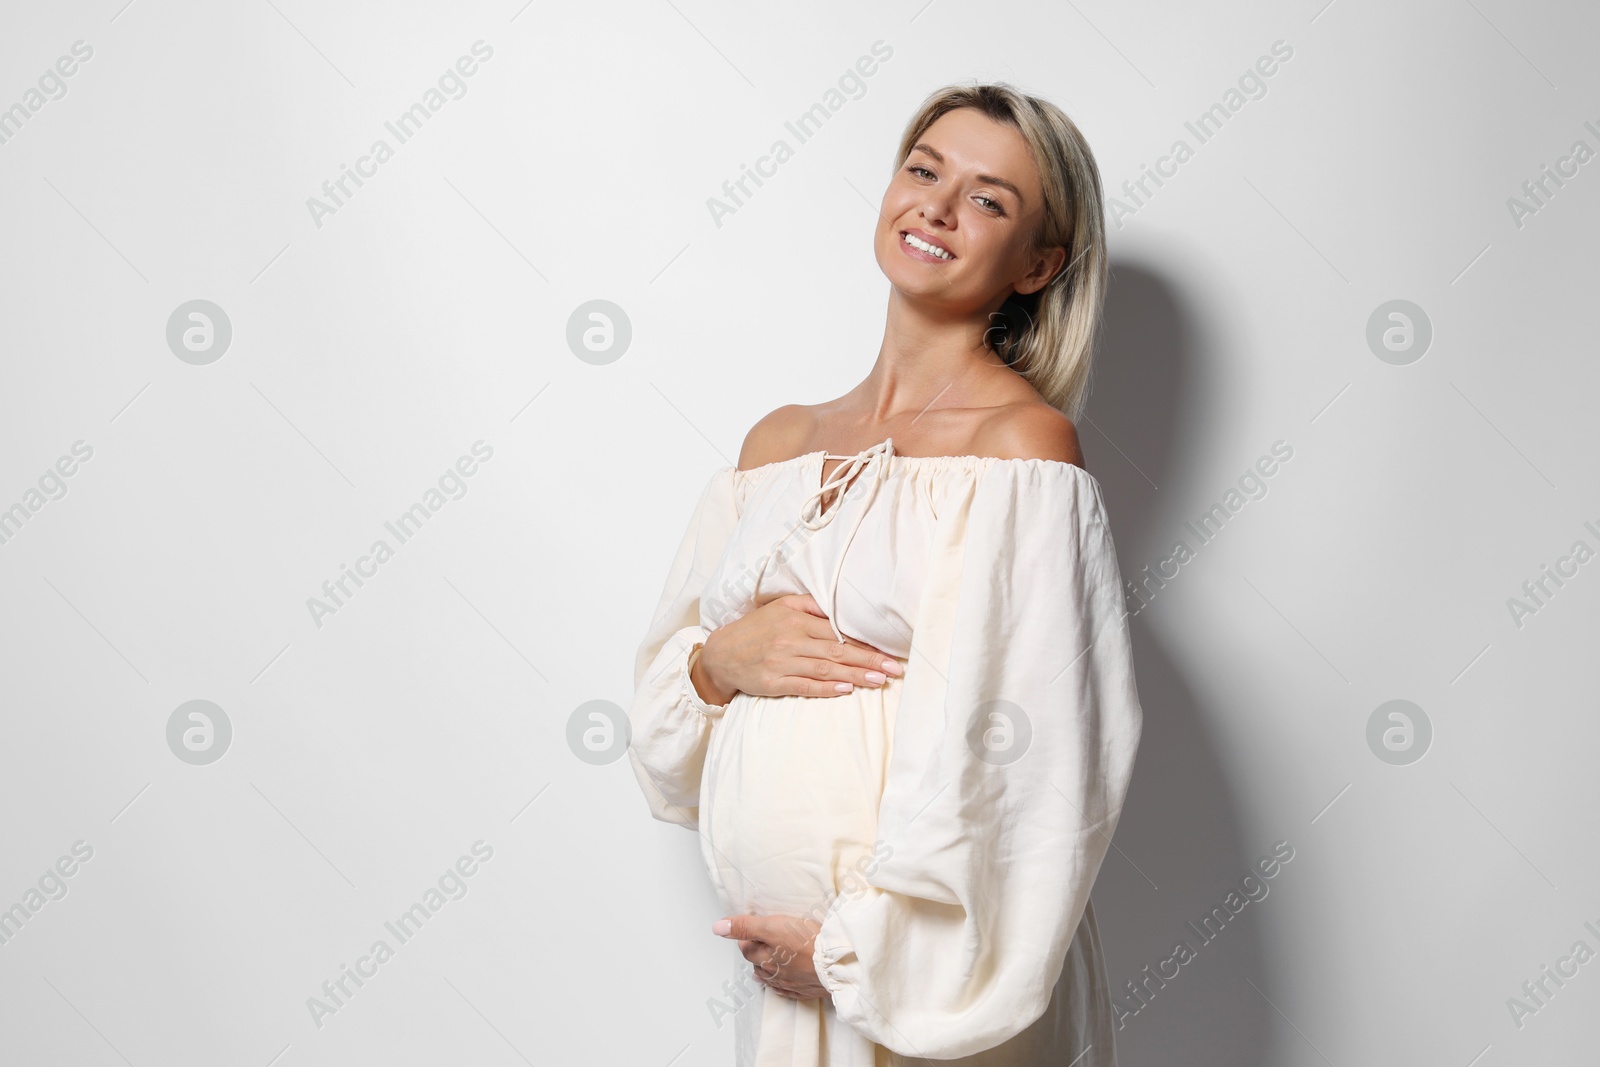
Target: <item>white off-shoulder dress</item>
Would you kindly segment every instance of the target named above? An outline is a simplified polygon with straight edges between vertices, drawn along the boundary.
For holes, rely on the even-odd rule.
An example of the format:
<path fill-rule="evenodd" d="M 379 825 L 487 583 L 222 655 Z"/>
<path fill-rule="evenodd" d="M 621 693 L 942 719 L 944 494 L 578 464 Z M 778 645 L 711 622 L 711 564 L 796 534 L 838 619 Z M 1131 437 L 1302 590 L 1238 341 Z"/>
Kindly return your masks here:
<path fill-rule="evenodd" d="M 812 960 L 828 998 L 793 1001 L 752 980 L 726 985 L 721 1002 L 734 1021 L 740 1067 L 883 1067 L 934 1059 L 974 1065 L 1106 1067 L 1115 1063 L 1112 1005 L 1089 895 L 1123 806 L 1142 726 L 1122 584 L 1099 482 L 1081 467 L 1055 460 L 895 455 L 891 438 L 849 457 L 820 451 L 746 470 L 720 468 L 701 495 L 636 660 L 629 756 L 653 817 L 697 830 L 707 868 L 726 914 L 803 915 L 821 922 Z M 702 702 L 687 675 L 687 653 L 712 631 L 781 595 L 809 592 L 828 615 L 835 632 L 881 648 L 905 667 L 884 684 L 830 697 L 736 695 L 723 707 Z M 823 480 L 826 459 L 845 459 Z"/>

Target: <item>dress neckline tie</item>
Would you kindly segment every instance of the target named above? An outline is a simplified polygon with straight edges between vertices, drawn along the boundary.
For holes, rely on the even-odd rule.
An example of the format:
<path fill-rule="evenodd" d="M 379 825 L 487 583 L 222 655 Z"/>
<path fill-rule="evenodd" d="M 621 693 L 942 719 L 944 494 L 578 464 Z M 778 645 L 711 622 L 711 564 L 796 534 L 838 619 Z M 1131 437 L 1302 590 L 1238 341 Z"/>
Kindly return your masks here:
<path fill-rule="evenodd" d="M 819 473 L 829 459 L 845 460 L 806 497 L 800 509 L 800 524 L 809 531 L 816 531 L 830 523 L 843 506 L 847 496 L 858 480 L 865 479 L 868 484 L 867 496 L 856 510 L 855 521 L 839 549 L 833 575 L 828 588 L 828 602 L 824 608 L 837 640 L 843 644 L 845 639 L 837 623 L 837 589 L 847 548 L 859 528 L 879 485 L 886 474 L 894 452 L 892 437 L 852 455 L 839 455 L 823 452 L 818 465 Z M 752 592 L 752 601 L 758 592 L 760 580 L 777 549 L 790 541 L 788 535 L 763 557 L 757 571 Z M 837 490 L 831 502 L 824 508 L 821 501 L 829 492 Z M 862 477 L 853 481 L 858 472 Z"/>

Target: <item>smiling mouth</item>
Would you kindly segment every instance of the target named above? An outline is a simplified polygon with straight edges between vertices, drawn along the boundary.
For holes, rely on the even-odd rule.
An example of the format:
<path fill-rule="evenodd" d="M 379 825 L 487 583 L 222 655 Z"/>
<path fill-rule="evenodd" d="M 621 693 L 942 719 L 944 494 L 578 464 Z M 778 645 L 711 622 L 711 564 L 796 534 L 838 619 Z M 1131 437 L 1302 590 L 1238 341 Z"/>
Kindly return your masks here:
<path fill-rule="evenodd" d="M 954 254 L 943 248 L 923 240 L 907 232 L 902 232 L 900 236 L 904 244 L 919 251 L 945 261 L 949 261 L 956 258 Z"/>

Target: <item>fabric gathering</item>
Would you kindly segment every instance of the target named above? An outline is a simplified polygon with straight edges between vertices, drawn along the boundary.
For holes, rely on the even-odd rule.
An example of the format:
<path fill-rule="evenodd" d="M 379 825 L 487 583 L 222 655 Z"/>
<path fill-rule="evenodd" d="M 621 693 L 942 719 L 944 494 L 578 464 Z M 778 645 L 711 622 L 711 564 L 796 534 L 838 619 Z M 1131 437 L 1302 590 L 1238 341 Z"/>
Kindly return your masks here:
<path fill-rule="evenodd" d="M 1142 727 L 1123 588 L 1100 483 L 1082 467 L 1057 460 L 898 455 L 890 438 L 851 456 L 819 451 L 745 470 L 717 469 L 698 500 L 635 661 L 629 758 L 653 818 L 696 831 L 705 867 L 726 914 L 810 916 L 822 922 L 811 958 L 829 997 L 796 1001 L 765 987 L 733 1019 L 739 1067 L 887 1067 L 930 1059 L 983 1067 L 1054 1063 L 1106 1067 L 1115 1064 L 1112 1004 L 1090 894 L 1122 812 Z M 779 596 L 809 592 L 827 614 L 836 635 L 868 643 L 901 661 L 903 674 L 832 697 L 736 695 L 723 706 L 703 702 L 689 679 L 687 655 L 713 631 Z M 826 460 L 844 461 L 824 480 Z"/>

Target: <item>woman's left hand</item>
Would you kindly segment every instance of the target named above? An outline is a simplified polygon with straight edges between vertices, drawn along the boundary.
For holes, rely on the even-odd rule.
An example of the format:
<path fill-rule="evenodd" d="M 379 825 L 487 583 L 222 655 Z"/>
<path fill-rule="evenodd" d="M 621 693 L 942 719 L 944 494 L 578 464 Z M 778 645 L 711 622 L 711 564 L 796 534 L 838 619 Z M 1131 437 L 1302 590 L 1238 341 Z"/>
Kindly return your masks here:
<path fill-rule="evenodd" d="M 817 978 L 812 957 L 815 936 L 821 924 L 809 919 L 793 916 L 738 915 L 718 920 L 712 927 L 715 934 L 737 940 L 741 954 L 754 965 L 756 978 L 781 995 L 798 1000 L 825 998 L 830 994 Z"/>

